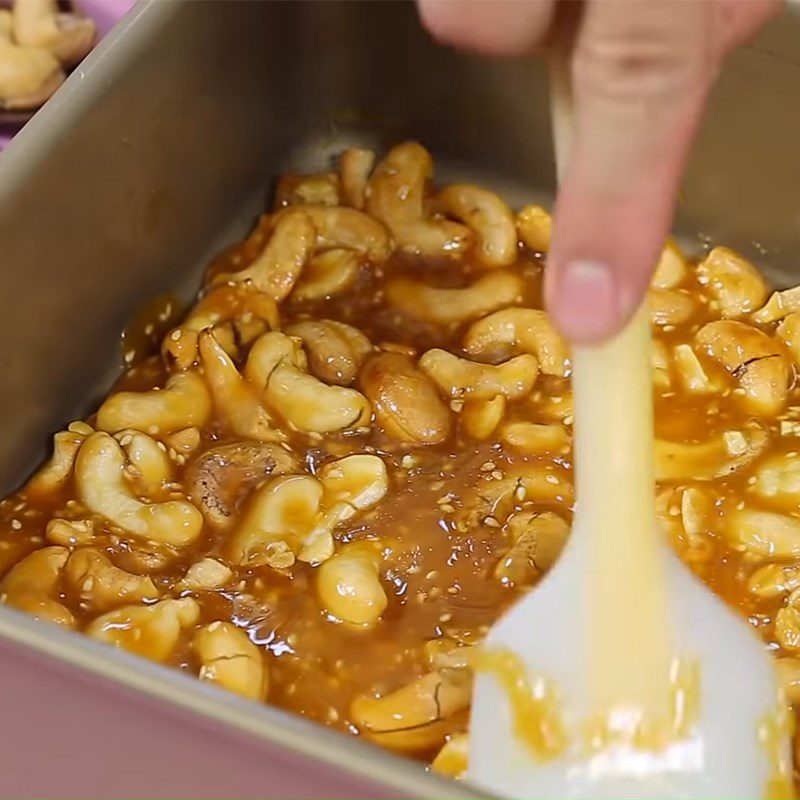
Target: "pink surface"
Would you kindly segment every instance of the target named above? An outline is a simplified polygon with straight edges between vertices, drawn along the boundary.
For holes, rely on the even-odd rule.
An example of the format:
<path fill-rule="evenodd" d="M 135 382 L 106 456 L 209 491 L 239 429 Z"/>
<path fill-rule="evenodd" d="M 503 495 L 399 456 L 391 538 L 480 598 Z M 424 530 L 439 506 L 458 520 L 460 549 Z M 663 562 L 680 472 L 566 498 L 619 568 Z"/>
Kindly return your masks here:
<path fill-rule="evenodd" d="M 134 4 L 136 0 L 81 0 L 80 7 L 82 11 L 93 18 L 96 22 L 101 36 L 106 35 Z M 0 151 L 7 144 L 16 132 L 17 128 L 10 126 L 0 126 Z"/>

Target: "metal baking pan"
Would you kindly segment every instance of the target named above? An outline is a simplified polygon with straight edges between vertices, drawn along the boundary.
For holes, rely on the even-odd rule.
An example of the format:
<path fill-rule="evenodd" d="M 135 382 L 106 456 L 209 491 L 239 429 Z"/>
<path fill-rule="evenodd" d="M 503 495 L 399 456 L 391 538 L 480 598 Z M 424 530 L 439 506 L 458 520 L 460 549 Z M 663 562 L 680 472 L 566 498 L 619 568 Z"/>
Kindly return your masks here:
<path fill-rule="evenodd" d="M 0 493 L 16 487 L 46 453 L 51 433 L 94 408 L 119 369 L 119 333 L 144 301 L 167 290 L 189 298 L 210 255 L 244 234 L 264 205 L 270 179 L 285 169 L 317 169 L 347 143 L 382 145 L 413 136 L 433 149 L 441 178 L 466 174 L 504 192 L 511 202 L 550 195 L 553 181 L 544 73 L 534 61 L 487 62 L 438 47 L 422 32 L 411 2 L 209 2 L 142 0 L 0 157 L 0 420 Z M 0 797 L 165 798 L 296 797 L 479 798 L 465 786 L 434 778 L 419 765 L 275 709 L 246 702 L 180 674 L 0 607 L 0 702 L 6 722 L 0 742 Z M 720 85 L 683 189 L 678 230 L 742 248 L 782 280 L 800 270 L 800 30 L 800 23 L 789 11 L 734 60 Z"/>

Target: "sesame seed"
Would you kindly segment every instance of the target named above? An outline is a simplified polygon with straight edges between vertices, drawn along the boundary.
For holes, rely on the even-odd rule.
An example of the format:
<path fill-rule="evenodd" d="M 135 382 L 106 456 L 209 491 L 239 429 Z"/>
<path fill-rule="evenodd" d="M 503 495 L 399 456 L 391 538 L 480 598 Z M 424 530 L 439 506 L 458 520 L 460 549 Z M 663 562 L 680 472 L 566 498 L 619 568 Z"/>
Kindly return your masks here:
<path fill-rule="evenodd" d="M 21 529 L 22 527 L 22 523 L 17 519 L 12 519 L 11 524 L 12 529 L 17 531 Z"/>

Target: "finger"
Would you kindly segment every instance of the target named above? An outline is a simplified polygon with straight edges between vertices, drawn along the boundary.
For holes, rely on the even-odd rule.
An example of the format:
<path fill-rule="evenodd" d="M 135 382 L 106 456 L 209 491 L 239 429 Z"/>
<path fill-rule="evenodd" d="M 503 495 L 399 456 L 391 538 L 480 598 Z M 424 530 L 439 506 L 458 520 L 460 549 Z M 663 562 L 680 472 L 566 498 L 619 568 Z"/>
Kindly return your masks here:
<path fill-rule="evenodd" d="M 424 25 L 440 41 L 489 55 L 513 55 L 532 51 L 542 42 L 549 28 L 553 5 L 552 0 L 419 0 L 419 12 Z"/>
<path fill-rule="evenodd" d="M 546 278 L 546 298 L 555 322 L 570 340 L 584 342 L 606 338 L 619 330 L 640 304 L 670 225 L 681 172 L 709 90 L 719 66 L 709 43 L 714 9 L 710 0 L 593 0 L 586 6 L 573 57 L 574 131 L 569 165 L 559 193 L 555 215 L 555 233 Z"/>

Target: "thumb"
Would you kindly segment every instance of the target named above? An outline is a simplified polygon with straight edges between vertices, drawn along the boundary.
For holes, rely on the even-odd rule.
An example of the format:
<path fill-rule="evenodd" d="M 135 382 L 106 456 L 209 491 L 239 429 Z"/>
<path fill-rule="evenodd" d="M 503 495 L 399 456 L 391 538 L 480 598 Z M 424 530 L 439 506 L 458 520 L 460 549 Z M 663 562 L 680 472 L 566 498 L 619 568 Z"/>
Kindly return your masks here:
<path fill-rule="evenodd" d="M 574 129 L 569 163 L 555 209 L 555 233 L 548 262 L 545 290 L 549 311 L 566 337 L 577 342 L 597 341 L 618 332 L 642 301 L 669 228 L 684 162 L 720 62 L 709 42 L 714 19 L 713 3 L 708 0 L 681 2 L 668 0 L 596 0 L 587 4 L 573 54 Z"/>

